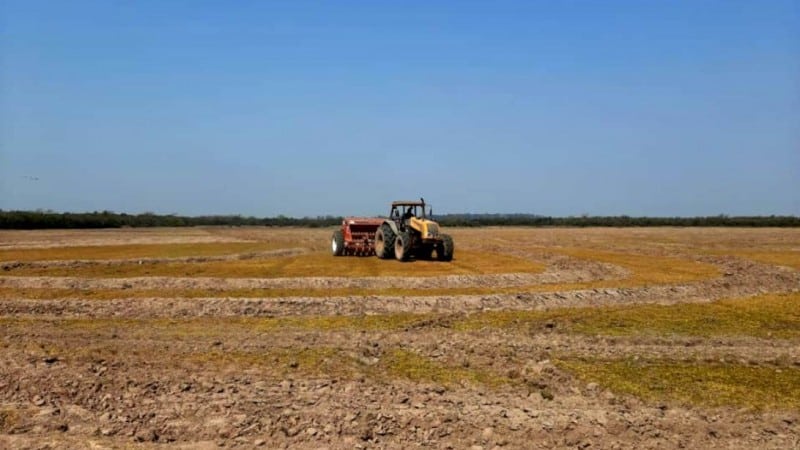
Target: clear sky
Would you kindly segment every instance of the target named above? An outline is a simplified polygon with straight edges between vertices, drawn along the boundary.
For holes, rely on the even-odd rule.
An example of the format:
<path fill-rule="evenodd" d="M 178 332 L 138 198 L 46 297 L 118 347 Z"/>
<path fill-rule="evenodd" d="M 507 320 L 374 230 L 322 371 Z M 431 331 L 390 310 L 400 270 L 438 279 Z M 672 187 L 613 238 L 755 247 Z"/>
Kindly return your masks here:
<path fill-rule="evenodd" d="M 0 1 L 0 209 L 109 210 L 124 212 L 314 216 L 384 213 L 392 199 L 426 197 L 436 212 L 521 212 L 551 215 L 737 215 L 800 214 L 800 1 L 659 1 L 222 1 Z"/>

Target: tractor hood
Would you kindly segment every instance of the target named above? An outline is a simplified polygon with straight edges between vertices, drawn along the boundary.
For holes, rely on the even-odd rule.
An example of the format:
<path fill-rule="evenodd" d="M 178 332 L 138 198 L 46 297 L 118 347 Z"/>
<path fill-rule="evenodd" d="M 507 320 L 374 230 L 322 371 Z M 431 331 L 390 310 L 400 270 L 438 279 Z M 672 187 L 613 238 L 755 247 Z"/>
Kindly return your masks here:
<path fill-rule="evenodd" d="M 435 222 L 430 220 L 411 217 L 409 223 L 410 227 L 420 232 L 422 239 L 438 239 L 439 235 L 439 225 Z"/>

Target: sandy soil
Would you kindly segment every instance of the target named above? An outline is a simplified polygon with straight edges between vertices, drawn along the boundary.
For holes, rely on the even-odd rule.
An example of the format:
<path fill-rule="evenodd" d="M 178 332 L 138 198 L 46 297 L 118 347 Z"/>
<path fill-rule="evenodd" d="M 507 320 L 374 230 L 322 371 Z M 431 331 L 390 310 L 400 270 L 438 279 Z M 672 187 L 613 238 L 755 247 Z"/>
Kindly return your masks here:
<path fill-rule="evenodd" d="M 247 238 L 227 236 L 223 233 L 215 232 L 202 228 L 183 229 L 179 230 L 167 228 L 131 228 L 133 229 L 93 230 L 56 230 L 40 231 L 36 230 L 2 231 L 2 239 L 0 239 L 0 249 L 21 248 L 48 248 L 59 247 L 146 244 L 216 243 L 221 242 L 248 242 Z"/>
<path fill-rule="evenodd" d="M 570 229 L 455 230 L 457 247 L 514 254 L 547 263 L 542 274 L 465 275 L 437 277 L 172 278 L 168 277 L 100 278 L 3 276 L 0 271 L 0 288 L 121 289 L 120 299 L 92 300 L 75 297 L 34 300 L 21 296 L 0 301 L 0 448 L 113 448 L 174 446 L 180 448 L 481 448 L 800 448 L 800 407 L 786 411 L 755 411 L 640 400 L 579 379 L 552 364 L 553 355 L 617 358 L 635 357 L 695 361 L 725 361 L 783 369 L 800 367 L 799 343 L 739 336 L 710 339 L 674 336 L 618 338 L 569 334 L 549 328 L 510 335 L 502 330 L 455 331 L 447 321 L 473 311 L 543 309 L 582 306 L 599 308 L 622 304 L 708 302 L 717 299 L 800 290 L 800 271 L 731 256 L 709 256 L 698 249 L 756 249 L 793 252 L 800 248 L 800 230 Z M 625 279 L 630 272 L 612 264 L 565 257 L 547 249 L 573 247 L 685 257 L 719 266 L 721 276 L 693 283 L 548 292 L 480 295 L 423 295 L 426 288 L 486 286 L 504 288 L 545 283 Z M 0 232 L 0 249 L 132 243 L 225 242 L 260 241 L 298 236 L 286 253 L 324 249 L 330 230 L 205 229 Z M 434 320 L 401 329 L 261 329 L 237 324 L 240 318 L 267 317 L 366 315 L 400 313 L 439 313 Z M 445 367 L 480 370 L 520 381 L 496 386 L 484 383 L 415 380 L 380 368 L 399 349 Z M 420 288 L 419 296 L 226 298 L 225 289 L 380 287 L 388 286 Z M 213 289 L 208 297 L 194 299 L 167 297 L 144 298 L 124 297 L 127 289 Z M 170 318 L 206 324 L 189 330 L 155 325 Z M 120 261 L 40 261 L 32 264 L 115 264 Z M 283 257 L 279 252 L 247 256 L 255 258 Z M 316 359 L 302 356 L 310 350 Z"/>

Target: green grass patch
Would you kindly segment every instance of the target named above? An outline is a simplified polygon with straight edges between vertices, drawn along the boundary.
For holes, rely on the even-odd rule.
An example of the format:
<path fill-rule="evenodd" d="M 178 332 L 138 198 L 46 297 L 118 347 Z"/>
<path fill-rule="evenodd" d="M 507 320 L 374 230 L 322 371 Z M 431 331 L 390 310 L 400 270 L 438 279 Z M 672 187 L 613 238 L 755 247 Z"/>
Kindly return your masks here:
<path fill-rule="evenodd" d="M 548 326 L 556 330 L 596 335 L 626 336 L 637 335 L 655 336 L 678 335 L 703 337 L 722 336 L 751 336 L 765 338 L 800 339 L 800 293 L 770 294 L 744 299 L 723 300 L 705 304 L 647 305 L 594 308 L 568 308 L 545 311 L 505 311 L 476 313 L 454 323 L 456 329 L 467 331 L 486 327 L 518 330 L 523 331 L 543 329 Z"/>
<path fill-rule="evenodd" d="M 156 337 L 177 339 L 203 337 L 223 337 L 234 333 L 255 334 L 276 331 L 297 330 L 320 331 L 388 331 L 427 325 L 432 316 L 406 313 L 387 315 L 337 316 L 295 316 L 271 318 L 229 317 L 220 318 L 204 317 L 180 319 L 163 318 L 147 319 L 112 318 L 82 318 L 42 319 L 11 317 L 0 317 L 0 324 L 8 331 L 24 332 L 28 328 L 45 324 L 52 330 L 58 333 L 89 334 L 93 335 L 112 334 L 128 337 Z"/>
<path fill-rule="evenodd" d="M 359 372 L 358 363 L 339 349 L 327 347 L 311 347 L 307 348 L 287 348 L 273 349 L 263 352 L 244 352 L 214 351 L 190 354 L 184 360 L 205 366 L 210 365 L 222 368 L 238 368 L 257 367 L 265 370 L 265 375 L 280 377 L 296 376 L 319 377 L 333 377 L 354 378 Z"/>
<path fill-rule="evenodd" d="M 511 379 L 494 373 L 476 368 L 466 368 L 440 364 L 419 354 L 404 349 L 393 349 L 383 356 L 377 368 L 392 378 L 401 378 L 416 382 L 428 382 L 448 386 L 455 386 L 467 384 L 474 385 L 483 385 L 496 388 L 502 385 L 512 383 Z"/>
<path fill-rule="evenodd" d="M 343 316 L 330 315 L 277 317 L 273 318 L 243 317 L 170 319 L 79 318 L 43 319 L 6 317 L 0 319 L 0 323 L 8 329 L 23 330 L 27 327 L 46 322 L 53 329 L 75 332 L 83 331 L 92 333 L 109 332 L 149 335 L 154 333 L 175 338 L 198 336 L 212 336 L 235 332 L 256 333 L 293 329 L 313 331 L 389 331 L 433 326 L 448 317 L 448 326 L 460 331 L 474 331 L 486 328 L 525 332 L 539 332 L 548 328 L 560 332 L 570 332 L 594 335 L 663 337 L 672 335 L 705 337 L 736 336 L 782 339 L 800 339 L 800 293 L 768 294 L 745 299 L 723 300 L 707 304 L 641 305 L 595 308 L 567 308 L 544 311 L 493 311 L 476 313 L 457 318 L 446 315 L 402 313 L 379 315 Z"/>
<path fill-rule="evenodd" d="M 397 379 L 403 379 L 418 383 L 431 383 L 445 386 L 480 385 L 495 388 L 511 383 L 511 379 L 478 369 L 455 367 L 438 363 L 429 358 L 407 350 L 394 348 L 381 355 L 374 364 L 365 363 L 349 353 L 340 349 L 324 347 L 314 347 L 302 349 L 274 349 L 264 352 L 224 352 L 220 351 L 192 354 L 186 359 L 191 362 L 205 365 L 210 364 L 221 367 L 254 367 L 265 368 L 270 375 L 281 377 L 297 376 L 312 377 L 337 377 L 352 379 L 361 376 L 388 382 Z"/>
<path fill-rule="evenodd" d="M 269 348 L 258 351 L 231 351 L 212 345 L 210 351 L 170 352 L 168 359 L 152 357 L 158 351 L 147 346 L 130 349 L 126 336 L 119 335 L 121 339 L 105 340 L 95 334 L 93 344 L 76 347 L 57 342 L 41 343 L 26 341 L 15 343 L 14 347 L 36 357 L 42 358 L 55 355 L 60 360 L 69 363 L 101 360 L 124 360 L 129 359 L 139 365 L 179 367 L 185 365 L 211 367 L 227 370 L 243 370 L 257 368 L 263 376 L 275 378 L 307 377 L 355 379 L 359 377 L 365 377 L 386 382 L 401 379 L 419 383 L 432 383 L 447 386 L 479 385 L 495 388 L 516 382 L 511 379 L 480 368 L 464 367 L 442 364 L 420 354 L 404 349 L 392 348 L 378 355 L 374 361 L 369 358 L 360 358 L 357 351 L 333 347 L 303 347 Z M 164 323 L 156 323 L 149 335 L 138 332 L 133 334 L 145 341 L 168 342 Z M 193 329 L 170 330 L 173 334 L 186 336 L 186 332 L 199 333 L 201 329 L 194 324 Z M 232 334 L 217 333 L 221 343 Z M 62 332 L 62 342 L 65 336 Z"/>
<path fill-rule="evenodd" d="M 790 368 L 760 367 L 717 363 L 693 363 L 658 360 L 638 361 L 632 359 L 620 360 L 567 359 L 555 361 L 557 366 L 573 373 L 583 380 L 597 383 L 615 392 L 632 395 L 651 402 L 670 401 L 700 406 L 745 408 L 757 410 L 773 409 L 780 410 L 800 410 L 800 369 Z"/>

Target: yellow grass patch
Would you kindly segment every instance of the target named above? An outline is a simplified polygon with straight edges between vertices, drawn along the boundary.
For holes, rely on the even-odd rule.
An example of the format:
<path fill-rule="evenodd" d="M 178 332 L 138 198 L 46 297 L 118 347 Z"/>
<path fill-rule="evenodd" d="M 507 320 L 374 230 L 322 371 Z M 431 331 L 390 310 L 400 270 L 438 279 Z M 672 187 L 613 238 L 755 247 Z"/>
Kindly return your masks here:
<path fill-rule="evenodd" d="M 430 383 L 448 386 L 471 385 L 482 385 L 495 388 L 513 382 L 509 378 L 478 369 L 451 366 L 442 364 L 414 352 L 398 348 L 390 349 L 374 359 L 365 357 L 361 358 L 356 354 L 340 349 L 324 347 L 313 347 L 301 349 L 292 348 L 284 349 L 271 349 L 265 352 L 227 352 L 217 351 L 193 354 L 188 357 L 188 361 L 203 364 L 213 364 L 225 368 L 256 366 L 266 371 L 265 375 L 277 376 L 282 378 L 294 375 L 317 378 L 341 377 L 351 379 L 361 376 L 387 381 L 403 379 L 418 383 Z"/>
<path fill-rule="evenodd" d="M 776 265 L 794 268 L 800 270 L 800 251 L 749 251 L 732 250 L 728 251 L 712 252 L 715 254 L 721 254 L 735 256 L 759 262 Z"/>
<path fill-rule="evenodd" d="M 77 361 L 91 361 L 99 359 L 131 360 L 146 359 L 150 365 L 168 365 L 174 368 L 181 364 L 211 366 L 231 370 L 258 368 L 261 376 L 283 378 L 297 376 L 320 378 L 340 378 L 353 379 L 360 376 L 386 381 L 400 379 L 451 386 L 468 384 L 496 387 L 513 382 L 510 378 L 479 368 L 454 366 L 440 363 L 414 352 L 398 348 L 391 348 L 373 358 L 360 355 L 358 351 L 332 347 L 285 347 L 269 348 L 256 351 L 230 351 L 213 347 L 210 351 L 171 352 L 169 360 L 152 359 L 153 348 L 127 349 L 122 354 L 114 341 L 100 341 L 102 333 L 112 331 L 119 332 L 119 338 L 141 338 L 149 341 L 174 338 L 227 337 L 240 330 L 232 324 L 239 321 L 225 320 L 210 326 L 213 320 L 182 321 L 174 322 L 162 320 L 136 321 L 98 319 L 94 324 L 87 320 L 55 321 L 63 336 L 65 331 L 69 332 L 68 339 L 82 335 L 79 331 L 90 332 L 98 343 L 76 348 L 55 343 L 46 344 L 29 342 L 17 342 L 14 347 L 23 349 L 27 354 L 42 357 L 57 355 L 59 359 L 69 363 Z M 378 324 L 368 321 L 341 325 L 358 325 L 372 327 Z M 280 322 L 268 322 L 265 328 L 272 328 Z M 393 319 L 381 318 L 380 322 L 389 322 Z M 265 325 L 248 321 L 251 326 Z"/>
<path fill-rule="evenodd" d="M 238 242 L 214 243 L 151 244 L 114 245 L 100 246 L 86 246 L 0 250 L 0 261 L 39 261 L 62 260 L 102 260 L 150 258 L 202 257 L 260 252 L 291 247 L 291 241 L 284 242 Z"/>
<path fill-rule="evenodd" d="M 334 257 L 327 253 L 321 252 L 288 257 L 188 263 L 184 262 L 161 262 L 154 264 L 146 263 L 142 264 L 134 263 L 72 267 L 22 267 L 9 270 L 7 274 L 19 276 L 125 277 L 154 276 L 194 277 L 256 277 L 261 278 L 327 276 L 356 277 L 373 276 L 432 276 L 468 274 L 491 274 L 515 272 L 534 273 L 541 272 L 544 268 L 543 264 L 503 254 L 487 254 L 470 251 L 459 251 L 452 262 L 418 261 L 404 263 L 394 260 L 381 260 L 375 257 Z"/>
<path fill-rule="evenodd" d="M 796 410 L 800 402 L 800 369 L 792 368 L 757 367 L 744 365 L 677 362 L 662 360 L 639 361 L 631 359 L 621 360 L 568 359 L 555 361 L 559 367 L 572 372 L 582 379 L 595 382 L 614 391 L 639 397 L 649 401 L 658 402 L 666 400 L 694 405 L 717 407 L 731 406 L 760 410 L 765 409 Z"/>
<path fill-rule="evenodd" d="M 462 287 L 419 289 L 397 288 L 373 289 L 352 287 L 348 288 L 266 289 L 99 289 L 79 290 L 42 288 L 32 289 L 0 288 L 0 298 L 24 298 L 37 299 L 60 298 L 101 299 L 126 298 L 177 298 L 220 297 L 243 298 L 308 296 L 313 297 L 385 295 L 407 296 L 472 295 L 549 292 L 596 288 L 629 287 L 657 284 L 684 283 L 706 279 L 718 275 L 718 269 L 714 265 L 677 258 L 603 252 L 583 249 L 559 249 L 558 251 L 576 258 L 592 259 L 618 265 L 629 270 L 632 274 L 624 280 L 606 280 L 572 283 L 553 283 L 516 287 Z M 542 264 L 508 255 L 461 251 L 457 259 L 450 263 L 419 261 L 408 263 L 380 260 L 374 257 L 354 258 L 336 258 L 323 253 L 257 260 L 227 261 L 192 263 L 133 264 L 72 268 L 23 268 L 7 271 L 13 275 L 89 276 L 192 276 L 243 277 L 342 276 L 354 277 L 367 276 L 433 276 L 467 274 L 491 274 L 517 272 L 530 273 L 542 272 Z"/>
<path fill-rule="evenodd" d="M 595 335 L 647 335 L 654 336 L 677 335 L 706 337 L 719 336 L 751 336 L 765 338 L 800 339 L 800 293 L 785 294 L 770 294 L 744 299 L 723 300 L 706 304 L 646 305 L 596 308 L 568 308 L 546 311 L 504 311 L 477 313 L 455 322 L 453 326 L 460 330 L 477 330 L 483 328 L 515 329 L 520 331 L 541 330 L 548 324 L 556 330 Z"/>
<path fill-rule="evenodd" d="M 187 362 L 201 364 L 205 366 L 211 364 L 215 366 L 229 369 L 236 368 L 259 367 L 263 375 L 283 378 L 291 375 L 310 377 L 339 377 L 352 378 L 359 371 L 355 361 L 339 349 L 327 347 L 310 347 L 308 348 L 276 348 L 261 352 L 223 351 L 213 351 L 189 354 L 184 357 Z"/>
<path fill-rule="evenodd" d="M 423 325 L 430 319 L 430 315 L 418 315 L 406 313 L 386 315 L 341 316 L 294 316 L 271 318 L 240 317 L 240 316 L 219 318 L 205 317 L 180 319 L 164 318 L 145 319 L 123 318 L 85 318 L 37 319 L 25 317 L 0 317 L 0 324 L 8 330 L 17 330 L 22 332 L 27 328 L 36 324 L 46 323 L 50 329 L 73 334 L 85 334 L 100 335 L 113 333 L 130 338 L 157 336 L 166 339 L 176 339 L 210 337 L 222 337 L 236 333 L 254 334 L 293 329 L 316 331 L 354 330 L 365 331 L 397 330 L 416 325 Z"/>
<path fill-rule="evenodd" d="M 416 382 L 429 382 L 449 386 L 466 385 L 485 385 L 491 387 L 496 387 L 513 382 L 509 378 L 487 371 L 475 368 L 466 368 L 440 364 L 431 359 L 410 351 L 401 349 L 393 349 L 383 356 L 378 364 L 378 368 L 384 372 L 392 378 L 403 378 Z"/>
<path fill-rule="evenodd" d="M 0 408 L 0 432 L 7 433 L 15 428 L 20 422 L 22 414 L 17 409 L 9 407 Z"/>
<path fill-rule="evenodd" d="M 560 253 L 576 258 L 613 264 L 628 269 L 632 275 L 624 280 L 607 280 L 589 283 L 591 287 L 620 287 L 650 285 L 686 283 L 708 279 L 719 275 L 719 270 L 713 265 L 706 263 L 681 258 L 625 253 L 617 253 L 581 248 L 560 248 L 552 250 Z"/>
<path fill-rule="evenodd" d="M 222 336 L 234 333 L 261 333 L 293 329 L 313 331 L 387 331 L 435 326 L 443 318 L 448 318 L 448 326 L 459 331 L 474 331 L 486 328 L 526 332 L 543 330 L 548 326 L 558 331 L 596 335 L 639 336 L 663 336 L 676 335 L 705 337 L 728 336 L 746 336 L 781 339 L 800 339 L 800 293 L 785 294 L 768 294 L 745 299 L 733 299 L 704 304 L 648 305 L 596 308 L 567 308 L 544 311 L 493 311 L 476 313 L 457 318 L 439 314 L 418 314 L 404 313 L 381 315 L 341 316 L 295 316 L 268 318 L 248 317 L 205 317 L 181 319 L 162 318 L 154 319 L 87 318 L 41 319 L 6 317 L 0 318 L 0 323 L 9 330 L 14 329 L 21 331 L 36 323 L 46 322 L 51 329 L 71 332 L 108 333 L 114 332 L 129 337 L 156 335 L 173 339 Z"/>

